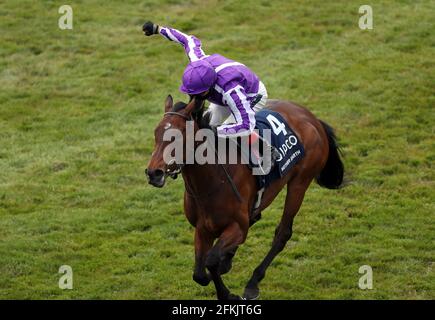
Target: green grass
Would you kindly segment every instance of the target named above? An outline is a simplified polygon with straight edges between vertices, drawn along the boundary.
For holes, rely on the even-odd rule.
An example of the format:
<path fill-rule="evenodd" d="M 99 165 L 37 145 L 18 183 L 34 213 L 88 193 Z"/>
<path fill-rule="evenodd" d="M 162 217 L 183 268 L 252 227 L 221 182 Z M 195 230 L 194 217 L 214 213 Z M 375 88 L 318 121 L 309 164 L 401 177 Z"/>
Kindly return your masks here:
<path fill-rule="evenodd" d="M 178 100 L 187 99 L 177 91 L 187 60 L 181 47 L 160 37 L 145 38 L 141 31 L 141 24 L 148 19 L 193 33 L 201 39 L 206 53 L 220 53 L 250 66 L 266 84 L 270 97 L 293 100 L 307 106 L 319 117 L 335 127 L 344 151 L 348 185 L 340 191 L 324 190 L 313 184 L 295 221 L 293 238 L 271 266 L 261 286 L 262 299 L 435 299 L 434 250 L 434 177 L 435 143 L 434 139 L 435 71 L 434 1 L 377 1 L 373 4 L 374 28 L 371 32 L 358 29 L 360 1 L 235 1 L 98 1 L 74 1 L 74 30 L 65 32 L 57 28 L 59 1 L 8 1 L 0 4 L 0 298 L 49 299 L 189 299 L 214 298 L 214 286 L 202 288 L 191 280 L 193 261 L 193 229 L 184 218 L 182 207 L 183 184 L 181 180 L 172 181 L 162 190 L 147 186 L 143 172 L 153 147 L 153 129 L 162 115 L 164 99 L 169 92 Z M 240 295 L 251 273 L 267 252 L 282 211 L 285 196 L 281 194 L 249 233 L 248 239 L 236 255 L 232 272 L 224 277 L 231 290 Z M 360 290 L 358 267 L 367 264 L 374 268 L 374 290 Z M 59 290 L 60 265 L 71 265 L 74 273 L 74 290 Z"/>

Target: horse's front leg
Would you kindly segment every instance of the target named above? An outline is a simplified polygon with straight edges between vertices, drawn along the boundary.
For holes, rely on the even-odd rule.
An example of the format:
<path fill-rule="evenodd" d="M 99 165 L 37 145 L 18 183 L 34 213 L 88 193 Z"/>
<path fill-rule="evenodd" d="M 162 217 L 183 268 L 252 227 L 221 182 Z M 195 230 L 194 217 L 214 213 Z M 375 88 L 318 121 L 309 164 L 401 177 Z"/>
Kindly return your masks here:
<path fill-rule="evenodd" d="M 214 239 L 204 230 L 196 226 L 195 231 L 195 264 L 193 276 L 193 280 L 199 284 L 203 286 L 207 286 L 211 280 L 211 276 L 207 274 L 205 267 L 205 263 L 206 259 L 208 253 L 212 247 Z"/>
<path fill-rule="evenodd" d="M 225 256 L 223 260 L 221 260 L 219 268 L 219 274 L 222 275 L 227 273 L 231 270 L 232 266 L 232 260 L 238 248 L 237 245 L 236 247 L 228 252 Z"/>
<path fill-rule="evenodd" d="M 225 259 L 228 255 L 235 251 L 236 247 L 245 241 L 247 232 L 247 228 L 242 228 L 238 223 L 234 222 L 225 229 L 207 256 L 206 261 L 206 268 L 209 270 L 216 289 L 217 297 L 220 300 L 225 300 L 240 299 L 240 297 L 232 294 L 225 285 L 220 274 L 220 267 L 221 261 Z"/>

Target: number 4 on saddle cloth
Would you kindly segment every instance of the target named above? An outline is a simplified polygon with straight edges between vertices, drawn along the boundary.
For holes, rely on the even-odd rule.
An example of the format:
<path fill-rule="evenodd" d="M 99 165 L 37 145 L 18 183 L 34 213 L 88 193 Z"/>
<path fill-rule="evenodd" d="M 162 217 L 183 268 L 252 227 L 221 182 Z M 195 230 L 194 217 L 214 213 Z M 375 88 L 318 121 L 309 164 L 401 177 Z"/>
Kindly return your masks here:
<path fill-rule="evenodd" d="M 258 190 L 263 190 L 269 186 L 273 181 L 282 177 L 287 174 L 290 169 L 304 157 L 304 149 L 302 144 L 297 136 L 280 114 L 271 110 L 263 109 L 255 114 L 256 122 L 256 129 L 260 136 L 258 150 L 261 158 L 264 154 L 263 164 L 267 158 L 271 159 L 270 154 L 266 156 L 264 151 L 264 147 L 273 147 L 278 151 L 277 158 L 273 160 L 276 163 L 271 163 L 269 169 L 265 174 L 258 170 L 253 174 L 256 177 Z M 250 157 L 250 166 L 254 169 L 259 166 L 252 161 L 252 157 Z"/>

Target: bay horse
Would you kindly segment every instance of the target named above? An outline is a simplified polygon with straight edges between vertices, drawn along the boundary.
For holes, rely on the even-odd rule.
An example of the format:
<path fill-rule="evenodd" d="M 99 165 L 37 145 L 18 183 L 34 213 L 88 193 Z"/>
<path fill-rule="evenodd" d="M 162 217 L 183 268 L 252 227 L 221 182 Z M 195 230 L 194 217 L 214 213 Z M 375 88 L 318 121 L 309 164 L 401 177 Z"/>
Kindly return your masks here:
<path fill-rule="evenodd" d="M 174 105 L 170 95 L 166 98 L 163 118 L 155 129 L 155 147 L 148 166 L 145 172 L 150 184 L 157 187 L 163 187 L 166 176 L 172 176 L 181 171 L 185 186 L 184 201 L 184 209 L 187 219 L 195 228 L 194 242 L 195 252 L 195 265 L 192 279 L 204 287 L 212 280 L 214 283 L 218 299 L 241 299 L 230 292 L 220 276 L 231 269 L 232 259 L 237 249 L 246 239 L 249 227 L 261 218 L 261 211 L 268 207 L 283 188 L 287 185 L 287 190 L 283 215 L 275 231 L 271 249 L 254 271 L 245 288 L 243 299 L 256 299 L 259 295 L 259 283 L 265 276 L 266 270 L 276 255 L 283 250 L 287 241 L 291 238 L 293 221 L 302 203 L 306 191 L 314 178 L 320 186 L 335 190 L 342 185 L 344 169 L 333 129 L 324 122 L 318 119 L 307 109 L 292 102 L 269 100 L 267 108 L 279 113 L 298 136 L 305 150 L 305 156 L 283 177 L 273 182 L 265 189 L 259 207 L 253 211 L 257 193 L 256 180 L 247 164 L 187 164 L 180 166 L 165 163 L 163 153 L 164 149 L 170 142 L 163 140 L 164 133 L 169 127 L 183 132 L 184 146 L 187 120 L 194 120 L 194 131 L 205 126 L 200 123 L 204 102 L 197 98 L 192 98 L 188 104 L 179 102 Z M 234 192 L 236 187 L 239 194 Z"/>

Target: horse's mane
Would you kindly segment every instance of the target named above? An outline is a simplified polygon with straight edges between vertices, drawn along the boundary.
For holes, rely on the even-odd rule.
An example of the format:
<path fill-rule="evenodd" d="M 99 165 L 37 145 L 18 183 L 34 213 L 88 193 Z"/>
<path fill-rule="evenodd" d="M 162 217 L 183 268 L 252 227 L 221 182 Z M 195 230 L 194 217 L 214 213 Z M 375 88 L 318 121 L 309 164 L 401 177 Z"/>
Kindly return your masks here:
<path fill-rule="evenodd" d="M 211 120 L 211 114 L 208 112 L 204 112 L 205 106 L 205 100 L 199 99 L 197 98 L 196 106 L 194 111 L 192 112 L 192 116 L 194 120 L 198 125 L 199 128 L 209 128 L 210 118 Z M 174 104 L 171 111 L 176 112 L 178 112 L 184 109 L 187 105 L 187 103 L 181 102 L 181 101 Z"/>
<path fill-rule="evenodd" d="M 177 112 L 185 108 L 188 105 L 185 103 L 180 101 L 180 102 L 175 103 L 173 106 L 171 111 L 176 112 Z"/>

